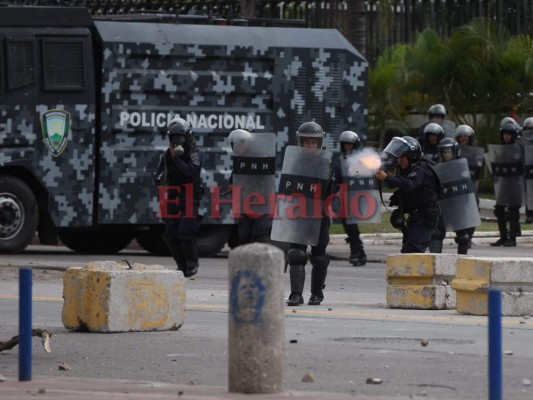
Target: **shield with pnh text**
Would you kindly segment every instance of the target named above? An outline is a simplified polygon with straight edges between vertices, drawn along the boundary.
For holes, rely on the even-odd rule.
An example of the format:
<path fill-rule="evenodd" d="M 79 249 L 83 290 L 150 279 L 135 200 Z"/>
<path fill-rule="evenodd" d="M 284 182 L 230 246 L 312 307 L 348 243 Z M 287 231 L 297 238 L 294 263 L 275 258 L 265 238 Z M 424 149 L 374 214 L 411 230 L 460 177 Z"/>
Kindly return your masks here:
<path fill-rule="evenodd" d="M 488 158 L 491 165 L 491 169 L 493 177 L 496 200 L 496 204 L 504 206 L 517 207 L 521 207 L 523 200 L 524 183 L 523 168 L 523 153 L 521 147 L 515 143 L 514 144 L 496 145 L 491 143 L 488 147 Z"/>
<path fill-rule="evenodd" d="M 239 214 L 264 214 L 270 210 L 270 200 L 274 198 L 275 190 L 276 137 L 274 133 L 268 132 L 253 133 L 242 130 L 231 131 L 229 138 L 233 149 L 232 162 L 233 186 L 232 191 L 234 196 L 239 196 L 240 203 L 233 202 L 240 210 Z"/>
<path fill-rule="evenodd" d="M 364 164 L 365 153 L 359 151 L 349 156 L 340 155 L 340 162 L 342 181 L 338 195 L 340 200 L 340 213 L 348 225 L 359 223 L 381 223 L 381 211 L 379 189 L 379 185 L 374 173 L 369 173 Z"/>
<path fill-rule="evenodd" d="M 447 231 L 455 231 L 463 229 L 470 228 L 480 225 L 481 221 L 473 186 L 468 163 L 466 158 L 461 157 L 449 161 L 445 161 L 436 165 L 434 169 L 438 176 L 442 187 L 442 198 L 439 203 L 445 226 Z"/>
<path fill-rule="evenodd" d="M 287 146 L 285 153 L 278 191 L 276 206 L 276 213 L 271 232 L 271 239 L 283 242 L 315 246 L 318 242 L 322 218 L 325 214 L 324 201 L 326 197 L 330 182 L 331 168 L 331 152 L 324 150 L 307 148 L 296 146 Z"/>
<path fill-rule="evenodd" d="M 524 139 L 525 146 L 524 147 L 524 174 L 526 194 L 526 205 L 528 210 L 533 210 L 533 136 L 530 140 Z M 530 133 L 533 135 L 533 132 Z"/>
<path fill-rule="evenodd" d="M 479 188 L 479 181 L 481 177 L 482 170 L 484 162 L 484 149 L 480 147 L 459 144 L 459 156 L 466 158 L 470 170 L 470 174 L 474 188 L 474 193 L 477 195 Z"/>

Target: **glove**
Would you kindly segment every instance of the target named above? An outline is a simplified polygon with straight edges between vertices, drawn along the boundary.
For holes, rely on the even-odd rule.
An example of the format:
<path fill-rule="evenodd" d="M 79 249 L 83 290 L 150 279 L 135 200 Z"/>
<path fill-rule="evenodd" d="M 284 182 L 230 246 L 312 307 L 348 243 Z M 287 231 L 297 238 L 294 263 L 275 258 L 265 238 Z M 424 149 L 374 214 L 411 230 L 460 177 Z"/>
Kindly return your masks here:
<path fill-rule="evenodd" d="M 391 196 L 389 200 L 389 206 L 393 207 L 398 206 L 399 206 L 399 193 L 400 192 L 396 191 Z"/>

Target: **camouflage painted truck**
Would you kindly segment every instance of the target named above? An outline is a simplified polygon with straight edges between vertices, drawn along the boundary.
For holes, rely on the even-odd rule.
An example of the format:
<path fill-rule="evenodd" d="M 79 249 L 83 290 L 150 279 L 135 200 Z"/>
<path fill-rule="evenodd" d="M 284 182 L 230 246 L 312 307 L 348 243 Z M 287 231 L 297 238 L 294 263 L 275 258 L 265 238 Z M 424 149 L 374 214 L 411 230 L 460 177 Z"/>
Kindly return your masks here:
<path fill-rule="evenodd" d="M 19 252 L 31 243 L 37 231 L 41 244 L 56 244 L 58 239 L 75 251 L 111 253 L 123 249 L 134 237 L 148 252 L 163 252 L 157 190 L 151 178 L 159 157 L 166 146 L 165 132 L 168 120 L 178 114 L 191 123 L 204 159 L 202 174 L 204 184 L 210 187 L 227 185 L 231 164 L 227 135 L 236 128 L 275 133 L 279 168 L 286 145 L 294 144 L 297 127 L 307 120 L 317 120 L 328 133 L 326 144 L 331 150 L 341 131 L 350 129 L 365 133 L 367 112 L 367 61 L 337 30 L 197 24 L 96 20 L 84 8 L 0 7 L 0 252 Z M 216 218 L 212 214 L 210 196 L 205 196 L 202 208 L 204 216 L 199 237 L 200 252 L 205 256 L 215 254 L 227 243 L 236 227 L 226 203 Z"/>

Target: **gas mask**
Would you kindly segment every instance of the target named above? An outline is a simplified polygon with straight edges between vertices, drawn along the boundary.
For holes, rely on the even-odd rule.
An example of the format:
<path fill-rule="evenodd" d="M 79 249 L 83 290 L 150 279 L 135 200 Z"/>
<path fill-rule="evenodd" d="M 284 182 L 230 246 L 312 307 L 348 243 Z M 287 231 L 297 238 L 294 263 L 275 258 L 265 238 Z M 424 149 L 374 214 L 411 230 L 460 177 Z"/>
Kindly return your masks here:
<path fill-rule="evenodd" d="M 170 142 L 170 146 L 174 151 L 176 155 L 180 156 L 184 154 L 185 153 L 186 137 L 182 135 L 171 135 L 169 138 Z"/>

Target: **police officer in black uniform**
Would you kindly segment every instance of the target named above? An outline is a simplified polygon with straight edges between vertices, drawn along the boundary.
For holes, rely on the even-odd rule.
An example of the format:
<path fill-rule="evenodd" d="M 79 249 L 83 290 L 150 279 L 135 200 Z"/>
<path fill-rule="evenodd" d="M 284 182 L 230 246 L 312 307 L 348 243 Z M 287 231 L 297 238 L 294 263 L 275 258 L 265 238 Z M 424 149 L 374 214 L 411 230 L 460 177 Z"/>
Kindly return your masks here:
<path fill-rule="evenodd" d="M 408 218 L 402 231 L 404 235 L 401 253 L 422 253 L 426 251 L 436 227 L 440 212 L 437 202 L 440 183 L 429 162 L 422 158 L 421 146 L 417 140 L 408 136 L 403 137 L 394 137 L 382 153 L 383 164 L 388 170 L 380 169 L 376 174 L 377 179 L 385 182 L 389 187 L 398 189 L 391 198 L 391 206 L 395 203 L 400 211 L 396 216 L 402 217 L 407 212 Z M 398 221 L 394 221 L 395 226 L 399 225 Z"/>
<path fill-rule="evenodd" d="M 252 243 L 268 243 L 270 232 L 272 225 L 272 217 L 269 213 L 268 209 L 261 212 L 248 214 L 245 210 L 242 203 L 240 206 L 240 215 L 237 228 L 238 232 L 238 244 L 241 245 Z M 241 129 L 238 129 L 231 132 L 229 136 L 229 140 L 233 151 L 236 151 L 235 147 L 241 147 L 241 149 L 246 149 L 247 142 L 252 140 L 252 133 Z M 233 185 L 233 170 L 229 179 L 230 185 Z M 259 193 L 266 198 L 270 193 Z M 243 150 L 237 152 L 242 156 Z"/>
<path fill-rule="evenodd" d="M 199 228 L 198 211 L 201 198 L 203 194 L 203 189 L 200 177 L 201 165 L 201 155 L 196 148 L 195 139 L 188 123 L 181 118 L 175 118 L 170 121 L 168 130 L 169 146 L 162 155 L 156 169 L 155 178 L 156 185 L 163 185 L 167 187 L 167 216 L 165 220 L 165 232 L 163 238 L 169 249 L 177 265 L 177 269 L 183 272 L 186 277 L 194 276 L 198 271 L 199 264 L 196 237 Z"/>
<path fill-rule="evenodd" d="M 424 130 L 426 126 L 430 123 L 436 123 L 440 125 L 444 120 L 447 114 L 445 106 L 441 104 L 435 104 L 430 106 L 427 113 L 428 117 L 428 121 L 419 127 L 417 134 L 417 139 L 422 146 L 427 142 L 427 137 Z"/>
<path fill-rule="evenodd" d="M 341 158 L 345 159 L 353 154 L 362 148 L 362 142 L 358 134 L 352 131 L 343 131 L 339 137 L 340 154 L 338 158 L 335 158 L 334 164 L 335 176 L 335 184 L 339 185 L 343 183 L 343 178 L 341 166 Z M 354 266 L 365 266 L 367 259 L 362 240 L 360 238 L 360 231 L 357 224 L 347 224 L 345 217 L 341 219 L 344 230 L 348 236 L 346 240 L 350 247 L 350 251 L 349 262 Z"/>
<path fill-rule="evenodd" d="M 445 138 L 445 132 L 441 125 L 434 123 L 428 123 L 424 129 L 424 134 L 426 139 L 424 143 L 421 148 L 423 153 L 423 157 L 427 160 L 429 160 L 435 163 L 439 162 L 439 156 L 438 145 L 441 140 Z"/>
<path fill-rule="evenodd" d="M 311 247 L 311 255 L 310 260 L 312 265 L 311 276 L 311 295 L 307 305 L 320 305 L 324 297 L 323 291 L 330 259 L 326 252 L 326 248 L 329 241 L 329 234 L 330 220 L 324 211 L 321 221 L 318 243 Z M 287 304 L 289 306 L 300 306 L 304 301 L 302 294 L 305 281 L 305 268 L 308 258 L 306 252 L 307 246 L 302 244 L 291 243 L 287 255 L 287 260 L 290 267 L 290 274 L 291 292 Z M 298 145 L 303 147 L 321 149 L 325 133 L 320 125 L 314 122 L 306 122 L 300 126 L 297 132 Z M 326 194 L 331 192 L 331 188 L 334 177 L 333 174 L 333 168 L 331 168 L 329 188 L 326 188 Z"/>
<path fill-rule="evenodd" d="M 492 246 L 516 247 L 516 237 L 521 236 L 520 217 L 520 206 L 507 206 L 496 203 L 494 207 L 494 214 L 497 218 L 500 238 L 495 242 L 489 244 Z M 512 121 L 504 121 L 500 129 L 500 137 L 502 145 L 510 145 L 515 143 L 519 136 L 521 130 L 519 125 Z M 523 189 L 521 188 L 516 188 L 517 192 Z M 507 220 L 509 223 L 509 229 L 507 229 Z"/>
<path fill-rule="evenodd" d="M 439 159 L 441 163 L 453 160 L 459 158 L 459 148 L 458 143 L 455 139 L 447 137 L 442 140 L 441 141 L 438 146 L 439 152 Z M 471 238 L 468 231 L 475 228 L 467 228 L 455 231 L 456 234 L 455 241 L 458 245 L 458 254 L 466 255 L 470 246 L 470 242 Z M 440 251 L 436 251 L 441 254 L 446 231 L 444 221 L 441 214 L 439 220 L 437 230 L 437 235 L 439 243 L 438 247 Z M 435 253 L 432 249 L 430 244 L 430 252 Z"/>

